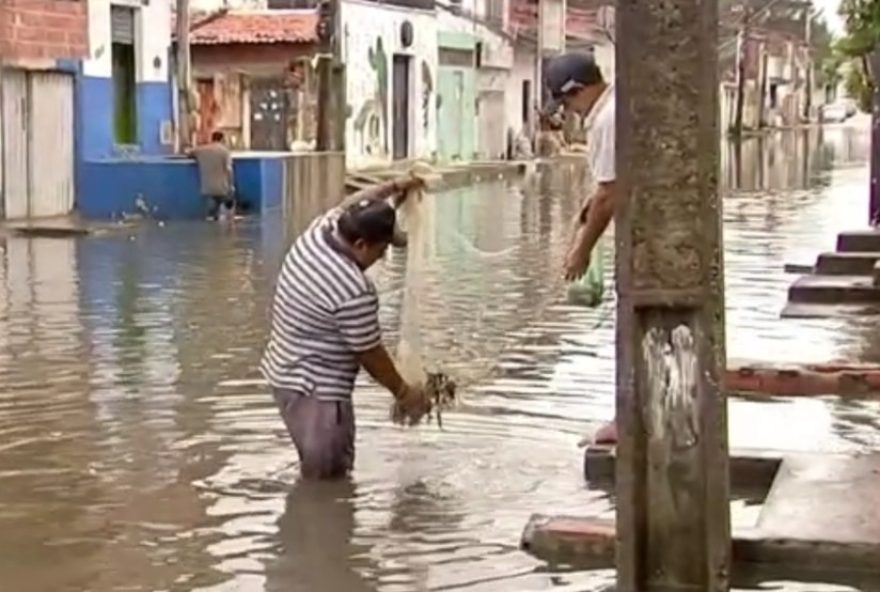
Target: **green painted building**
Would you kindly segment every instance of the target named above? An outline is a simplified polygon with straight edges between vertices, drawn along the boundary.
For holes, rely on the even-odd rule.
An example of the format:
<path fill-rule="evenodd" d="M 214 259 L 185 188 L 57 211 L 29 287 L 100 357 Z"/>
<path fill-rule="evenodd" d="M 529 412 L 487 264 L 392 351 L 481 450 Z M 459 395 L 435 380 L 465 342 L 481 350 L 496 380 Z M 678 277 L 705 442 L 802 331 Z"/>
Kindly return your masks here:
<path fill-rule="evenodd" d="M 477 43 L 476 37 L 468 33 L 441 31 L 438 35 L 437 112 L 437 152 L 440 162 L 469 162 L 473 159 L 477 149 L 476 138 L 477 123 L 476 112 L 476 86 L 477 76 L 475 54 Z"/>

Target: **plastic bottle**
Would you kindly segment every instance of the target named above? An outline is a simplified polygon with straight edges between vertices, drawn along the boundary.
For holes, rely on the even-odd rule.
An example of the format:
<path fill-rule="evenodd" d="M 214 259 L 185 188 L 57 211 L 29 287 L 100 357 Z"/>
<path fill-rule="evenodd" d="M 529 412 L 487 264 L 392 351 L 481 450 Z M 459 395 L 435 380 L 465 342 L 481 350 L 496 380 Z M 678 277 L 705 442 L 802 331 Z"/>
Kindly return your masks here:
<path fill-rule="evenodd" d="M 590 263 L 584 275 L 568 284 L 568 303 L 590 307 L 595 307 L 602 303 L 604 295 L 604 255 L 602 246 L 599 242 L 591 252 Z"/>

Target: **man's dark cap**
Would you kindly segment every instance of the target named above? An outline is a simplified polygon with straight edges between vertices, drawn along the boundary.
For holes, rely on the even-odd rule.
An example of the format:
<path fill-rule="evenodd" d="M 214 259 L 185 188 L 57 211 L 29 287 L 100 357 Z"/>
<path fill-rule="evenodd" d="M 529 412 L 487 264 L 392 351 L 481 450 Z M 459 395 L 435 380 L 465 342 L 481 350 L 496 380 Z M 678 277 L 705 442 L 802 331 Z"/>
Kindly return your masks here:
<path fill-rule="evenodd" d="M 579 89 L 604 82 L 602 73 L 591 52 L 569 52 L 552 59 L 544 69 L 544 82 L 553 100 L 544 112 L 555 112 L 558 108 L 563 97 Z"/>
<path fill-rule="evenodd" d="M 362 199 L 351 204 L 344 209 L 339 218 L 338 225 L 341 233 L 352 239 L 361 239 L 373 244 L 389 243 L 395 246 L 405 246 L 405 240 L 396 229 L 396 213 L 394 208 L 385 200 Z"/>

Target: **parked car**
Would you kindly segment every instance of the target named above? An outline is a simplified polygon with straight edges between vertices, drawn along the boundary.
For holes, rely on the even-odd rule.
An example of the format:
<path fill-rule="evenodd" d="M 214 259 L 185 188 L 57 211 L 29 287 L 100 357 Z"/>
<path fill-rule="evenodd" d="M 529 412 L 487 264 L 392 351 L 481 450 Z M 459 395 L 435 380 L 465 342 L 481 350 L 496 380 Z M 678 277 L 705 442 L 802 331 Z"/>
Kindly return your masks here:
<path fill-rule="evenodd" d="M 851 115 L 846 105 L 842 103 L 832 103 L 834 104 L 824 105 L 821 110 L 821 121 L 824 123 L 841 123 L 846 121 Z"/>

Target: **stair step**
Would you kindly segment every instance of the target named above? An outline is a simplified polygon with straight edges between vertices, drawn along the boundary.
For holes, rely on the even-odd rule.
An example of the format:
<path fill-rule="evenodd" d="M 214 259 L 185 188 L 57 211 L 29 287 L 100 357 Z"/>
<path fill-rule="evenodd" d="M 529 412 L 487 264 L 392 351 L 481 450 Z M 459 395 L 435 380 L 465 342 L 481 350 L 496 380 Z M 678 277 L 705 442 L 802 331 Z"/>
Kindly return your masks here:
<path fill-rule="evenodd" d="M 816 274 L 833 275 L 864 275 L 873 276 L 876 264 L 880 258 L 880 252 L 830 252 L 819 255 L 815 269 Z"/>
<path fill-rule="evenodd" d="M 800 278 L 789 288 L 789 301 L 793 303 L 826 304 L 865 304 L 880 303 L 880 286 L 874 284 L 874 278 L 870 276 L 848 275 L 808 275 Z"/>
<path fill-rule="evenodd" d="M 867 230 L 863 231 L 854 231 L 841 233 L 838 237 L 838 241 L 837 250 L 841 252 L 880 252 L 880 231 L 876 230 Z"/>

